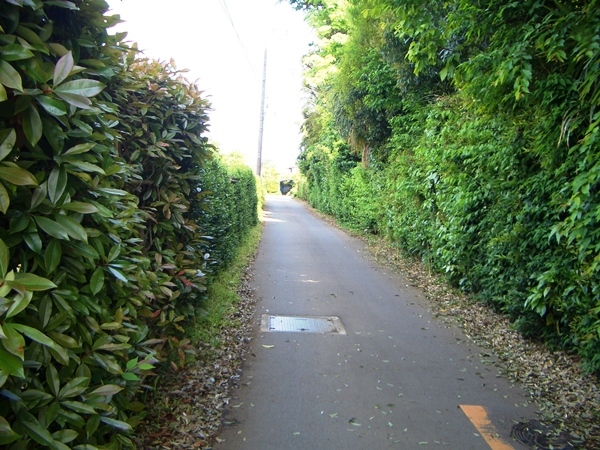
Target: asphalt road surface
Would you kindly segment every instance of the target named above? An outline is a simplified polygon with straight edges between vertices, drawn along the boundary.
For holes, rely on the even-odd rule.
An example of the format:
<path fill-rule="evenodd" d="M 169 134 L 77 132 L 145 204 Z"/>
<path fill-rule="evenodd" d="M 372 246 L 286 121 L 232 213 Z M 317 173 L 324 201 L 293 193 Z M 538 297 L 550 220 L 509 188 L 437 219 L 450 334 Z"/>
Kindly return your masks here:
<path fill-rule="evenodd" d="M 316 217 L 299 201 L 282 196 L 268 198 L 264 233 L 255 264 L 253 284 L 258 298 L 255 333 L 250 354 L 243 367 L 242 387 L 234 391 L 224 419 L 225 425 L 214 448 L 222 450 L 339 449 L 410 449 L 445 448 L 455 450 L 501 450 L 526 448 L 510 437 L 511 428 L 517 422 L 535 416 L 522 391 L 499 375 L 487 352 L 473 344 L 456 325 L 433 317 L 422 294 L 399 275 L 389 273 L 370 258 L 363 243 Z M 304 331 L 277 331 L 290 328 Z"/>

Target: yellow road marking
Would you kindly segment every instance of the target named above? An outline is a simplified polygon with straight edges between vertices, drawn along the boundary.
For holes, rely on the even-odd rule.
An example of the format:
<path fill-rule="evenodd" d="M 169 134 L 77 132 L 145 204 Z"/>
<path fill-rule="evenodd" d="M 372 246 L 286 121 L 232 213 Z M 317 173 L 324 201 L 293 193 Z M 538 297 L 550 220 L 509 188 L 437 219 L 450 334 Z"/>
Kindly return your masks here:
<path fill-rule="evenodd" d="M 489 419 L 485 408 L 475 405 L 460 405 L 460 407 L 488 444 L 492 450 L 514 450 L 514 448 L 499 437 L 495 428 L 491 421 Z"/>

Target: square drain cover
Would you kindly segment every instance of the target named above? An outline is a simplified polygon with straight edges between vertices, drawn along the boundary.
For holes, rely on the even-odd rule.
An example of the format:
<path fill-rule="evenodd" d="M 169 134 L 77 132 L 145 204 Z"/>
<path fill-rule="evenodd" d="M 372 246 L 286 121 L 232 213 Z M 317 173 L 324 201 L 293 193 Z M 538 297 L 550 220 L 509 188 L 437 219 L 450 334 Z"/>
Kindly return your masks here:
<path fill-rule="evenodd" d="M 334 316 L 324 317 L 311 317 L 289 316 L 273 315 L 263 314 L 261 322 L 261 331 L 266 332 L 276 332 L 280 331 L 287 332 L 326 333 L 345 335 L 346 332 L 339 318 Z"/>

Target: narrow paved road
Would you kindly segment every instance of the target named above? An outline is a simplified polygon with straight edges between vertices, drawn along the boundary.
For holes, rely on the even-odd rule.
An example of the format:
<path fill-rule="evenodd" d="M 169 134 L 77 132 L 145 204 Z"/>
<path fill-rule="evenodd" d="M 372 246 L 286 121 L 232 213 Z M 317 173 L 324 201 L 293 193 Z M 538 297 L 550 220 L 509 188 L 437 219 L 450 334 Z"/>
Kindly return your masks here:
<path fill-rule="evenodd" d="M 245 362 L 241 388 L 233 392 L 220 442 L 213 447 L 220 450 L 341 449 L 424 449 L 438 446 L 456 450 L 525 448 L 509 437 L 513 423 L 534 415 L 520 389 L 499 376 L 485 351 L 472 344 L 460 329 L 433 317 L 422 294 L 399 276 L 388 272 L 368 257 L 364 244 L 312 215 L 302 203 L 287 197 L 271 197 L 268 201 L 264 234 L 255 264 L 254 286 L 257 291 L 256 333 L 249 359 Z M 262 316 L 279 315 L 310 317 L 339 317 L 346 333 L 261 331 Z"/>

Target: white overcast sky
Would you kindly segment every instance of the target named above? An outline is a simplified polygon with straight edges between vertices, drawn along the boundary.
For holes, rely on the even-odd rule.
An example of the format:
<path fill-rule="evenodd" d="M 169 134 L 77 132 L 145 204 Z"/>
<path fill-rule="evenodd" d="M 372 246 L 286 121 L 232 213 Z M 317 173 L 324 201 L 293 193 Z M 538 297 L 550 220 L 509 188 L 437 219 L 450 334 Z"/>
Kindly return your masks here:
<path fill-rule="evenodd" d="M 127 40 L 137 43 L 146 56 L 162 60 L 174 59 L 178 69 L 190 69 L 186 77 L 204 91 L 212 106 L 209 138 L 217 144 L 224 153 L 235 151 L 243 153 L 252 169 L 256 167 L 264 52 L 267 48 L 266 105 L 262 153 L 264 161 L 273 161 L 281 171 L 293 166 L 299 150 L 303 100 L 301 57 L 308 52 L 313 35 L 301 12 L 295 11 L 285 0 L 281 3 L 275 0 L 141 0 L 108 0 L 112 13 L 119 14 L 124 22 L 112 31 L 128 31 Z"/>

